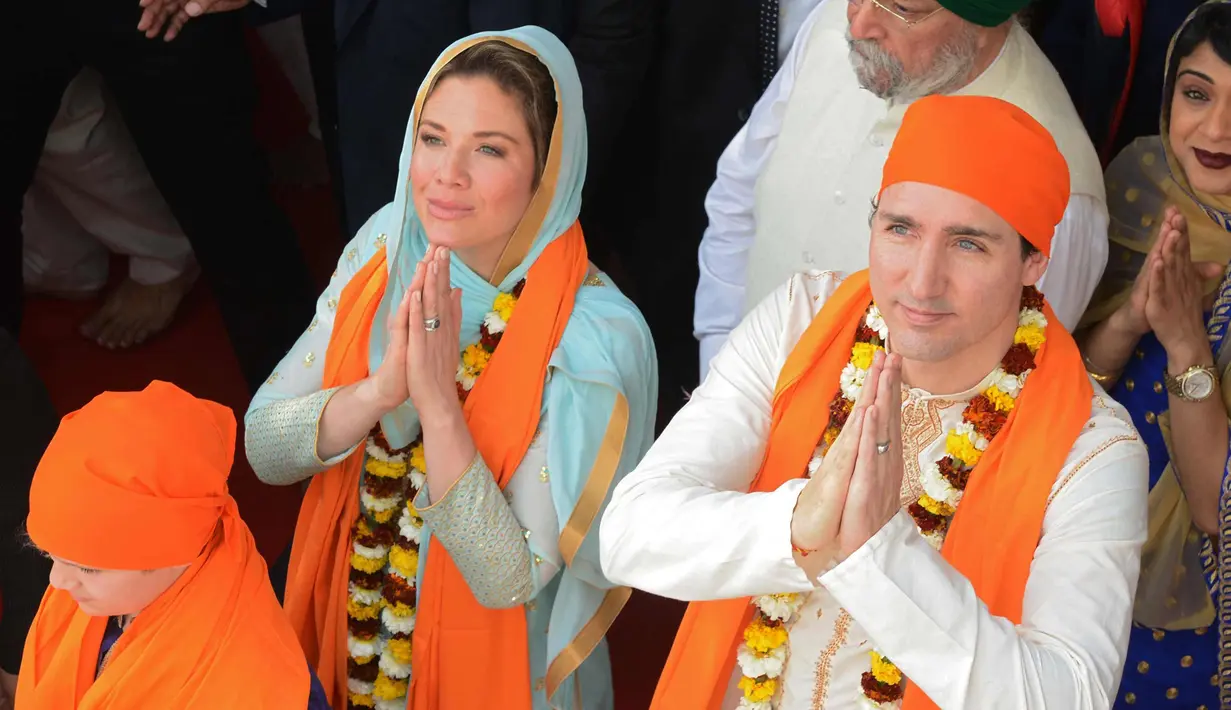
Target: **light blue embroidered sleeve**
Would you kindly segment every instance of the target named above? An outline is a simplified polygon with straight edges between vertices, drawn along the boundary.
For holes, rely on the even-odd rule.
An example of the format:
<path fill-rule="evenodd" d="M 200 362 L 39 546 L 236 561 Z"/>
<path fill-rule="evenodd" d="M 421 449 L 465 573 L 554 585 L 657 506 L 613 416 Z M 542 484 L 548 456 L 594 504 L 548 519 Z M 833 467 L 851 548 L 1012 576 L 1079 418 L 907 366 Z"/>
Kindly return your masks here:
<path fill-rule="evenodd" d="M 301 397 L 274 401 L 252 412 L 247 419 L 245 431 L 245 449 L 250 463 L 262 482 L 272 485 L 291 485 L 324 471 L 340 462 L 353 451 L 354 447 L 329 460 L 321 460 L 318 455 L 317 440 L 320 418 L 328 401 L 339 388 L 330 388 Z"/>
<path fill-rule="evenodd" d="M 536 556 L 532 555 L 525 532 L 482 457 L 478 454 L 459 480 L 434 502 L 429 503 L 429 493 L 425 485 L 415 503 L 426 525 L 448 552 L 480 604 L 490 608 L 511 608 L 530 601 L 536 590 L 533 577 Z"/>
<path fill-rule="evenodd" d="M 354 447 L 329 460 L 319 460 L 316 445 L 320 417 L 334 390 L 323 389 L 323 368 L 339 298 L 346 284 L 383 243 L 383 235 L 372 234 L 371 226 L 377 221 L 378 211 L 345 248 L 328 286 L 318 299 L 315 316 L 295 344 L 256 394 L 245 416 L 245 452 L 254 471 L 263 482 L 275 485 L 291 485 L 327 469 L 352 453 Z"/>

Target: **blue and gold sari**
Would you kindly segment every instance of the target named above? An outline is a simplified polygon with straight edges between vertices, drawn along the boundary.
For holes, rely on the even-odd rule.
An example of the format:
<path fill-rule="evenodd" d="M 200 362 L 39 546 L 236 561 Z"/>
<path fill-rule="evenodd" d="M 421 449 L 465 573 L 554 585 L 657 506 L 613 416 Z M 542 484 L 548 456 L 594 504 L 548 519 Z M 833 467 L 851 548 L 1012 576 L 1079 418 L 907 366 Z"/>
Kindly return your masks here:
<path fill-rule="evenodd" d="M 1231 555 L 1226 554 L 1231 543 L 1231 477 L 1225 471 L 1222 489 L 1220 544 L 1194 527 L 1171 463 L 1168 394 L 1161 380 L 1167 361 L 1165 350 L 1152 333 L 1142 339 L 1121 378 L 1109 394 L 1126 407 L 1148 450 L 1150 465 L 1150 536 L 1143 554 L 1143 566 L 1127 660 L 1115 708 L 1157 707 L 1174 700 L 1165 707 L 1201 708 L 1229 707 L 1220 703 L 1220 668 L 1231 668 L 1231 664 L 1220 662 L 1218 618 L 1231 619 L 1231 594 L 1221 593 L 1220 576 L 1231 574 Z M 1227 332 L 1231 314 L 1231 271 L 1225 272 L 1213 309 L 1207 316 L 1207 329 L 1219 369 L 1223 371 L 1223 403 L 1231 403 L 1231 390 L 1228 386 L 1231 354 Z"/>

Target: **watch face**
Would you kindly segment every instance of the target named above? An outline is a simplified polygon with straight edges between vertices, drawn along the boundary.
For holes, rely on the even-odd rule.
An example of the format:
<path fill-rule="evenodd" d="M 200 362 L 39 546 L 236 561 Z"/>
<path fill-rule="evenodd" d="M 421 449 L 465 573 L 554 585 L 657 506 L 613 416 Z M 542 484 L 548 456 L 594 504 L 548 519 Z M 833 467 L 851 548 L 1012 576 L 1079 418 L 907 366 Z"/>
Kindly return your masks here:
<path fill-rule="evenodd" d="M 1182 382 L 1182 388 L 1185 395 L 1191 399 L 1200 400 L 1207 398 L 1212 392 L 1214 383 L 1213 378 L 1207 371 L 1202 370 L 1198 370 L 1193 372 Z"/>

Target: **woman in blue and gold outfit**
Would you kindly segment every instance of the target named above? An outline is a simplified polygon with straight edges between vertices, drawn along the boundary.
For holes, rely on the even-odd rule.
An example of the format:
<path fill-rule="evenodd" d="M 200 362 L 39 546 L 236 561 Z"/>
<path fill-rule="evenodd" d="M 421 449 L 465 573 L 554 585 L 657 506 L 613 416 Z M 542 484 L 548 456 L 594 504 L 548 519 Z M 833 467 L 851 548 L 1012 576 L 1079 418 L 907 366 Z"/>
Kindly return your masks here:
<path fill-rule="evenodd" d="M 1114 707 L 1231 708 L 1231 643 L 1231 607 L 1231 589 L 1222 592 L 1219 576 L 1231 576 L 1231 482 L 1228 447 L 1231 350 L 1227 333 L 1231 307 L 1231 118 L 1231 1 L 1220 0 L 1201 5 L 1176 32 L 1167 61 L 1160 135 L 1136 140 L 1114 160 L 1107 173 L 1112 247 L 1107 270 L 1085 319 L 1084 351 L 1091 374 L 1128 410 L 1150 453 L 1150 536 L 1144 551 L 1128 659 Z"/>

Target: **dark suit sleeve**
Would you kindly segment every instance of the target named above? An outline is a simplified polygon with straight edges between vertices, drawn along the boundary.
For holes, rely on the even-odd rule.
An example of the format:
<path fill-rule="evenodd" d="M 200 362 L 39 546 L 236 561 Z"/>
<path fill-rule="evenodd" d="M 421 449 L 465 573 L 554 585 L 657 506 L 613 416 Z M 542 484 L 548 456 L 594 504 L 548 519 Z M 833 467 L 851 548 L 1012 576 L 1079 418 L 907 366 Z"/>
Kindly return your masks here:
<path fill-rule="evenodd" d="M 573 31 L 565 40 L 577 64 L 583 89 L 589 146 L 586 194 L 600 188 L 616 141 L 631 113 L 631 108 L 640 95 L 653 50 L 654 22 L 657 0 L 578 0 Z"/>
<path fill-rule="evenodd" d="M 48 581 L 50 562 L 36 551 L 25 545 L 24 525 L 28 512 L 29 493 L 34 471 L 58 425 L 58 416 L 42 383 L 34 369 L 7 331 L 0 329 L 0 397 L 6 416 L 4 425 L 0 427 L 0 450 L 6 453 L 0 461 L 0 592 L 3 596 L 3 613 L 0 617 L 0 668 L 15 675 L 19 670 L 25 637 L 38 608 Z"/>

